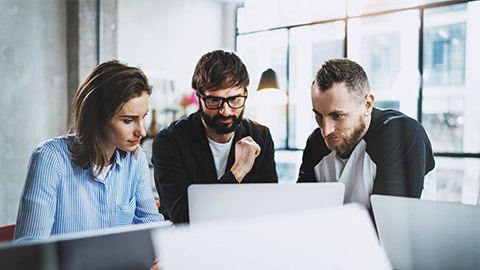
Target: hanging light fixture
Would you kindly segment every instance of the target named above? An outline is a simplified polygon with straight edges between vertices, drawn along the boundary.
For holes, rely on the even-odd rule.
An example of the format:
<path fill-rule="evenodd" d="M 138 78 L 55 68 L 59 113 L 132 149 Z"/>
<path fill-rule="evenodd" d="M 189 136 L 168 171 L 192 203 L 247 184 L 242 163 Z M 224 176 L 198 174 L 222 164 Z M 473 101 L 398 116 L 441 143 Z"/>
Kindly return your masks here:
<path fill-rule="evenodd" d="M 286 122 L 280 115 L 286 115 L 288 100 L 286 93 L 281 89 L 277 79 L 277 74 L 273 69 L 269 68 L 261 74 L 261 76 L 257 91 L 253 92 L 250 101 L 250 106 L 248 110 L 250 113 L 249 117 L 254 120 L 266 126 L 270 129 L 273 139 L 276 145 L 283 145 L 286 137 Z"/>
<path fill-rule="evenodd" d="M 260 107 L 269 106 L 269 104 L 276 105 L 285 105 L 287 102 L 287 98 L 286 94 L 282 91 L 280 89 L 277 78 L 276 73 L 273 69 L 269 68 L 263 72 L 261 76 L 259 84 L 257 90 L 253 96 L 252 94 L 252 99 L 249 101 L 251 105 L 260 106 Z"/>
<path fill-rule="evenodd" d="M 276 74 L 274 70 L 270 68 L 269 68 L 262 73 L 261 77 L 257 91 L 259 91 L 265 89 L 279 89 L 279 87 Z"/>

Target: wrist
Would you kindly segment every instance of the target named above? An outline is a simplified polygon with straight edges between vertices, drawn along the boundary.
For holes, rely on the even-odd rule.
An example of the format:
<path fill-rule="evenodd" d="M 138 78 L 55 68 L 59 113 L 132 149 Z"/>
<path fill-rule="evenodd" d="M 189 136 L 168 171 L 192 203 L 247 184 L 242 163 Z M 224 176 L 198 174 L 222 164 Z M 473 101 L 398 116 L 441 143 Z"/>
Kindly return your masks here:
<path fill-rule="evenodd" d="M 230 170 L 233 175 L 237 181 L 238 182 L 240 183 L 248 172 L 246 172 L 237 166 L 234 165 Z"/>

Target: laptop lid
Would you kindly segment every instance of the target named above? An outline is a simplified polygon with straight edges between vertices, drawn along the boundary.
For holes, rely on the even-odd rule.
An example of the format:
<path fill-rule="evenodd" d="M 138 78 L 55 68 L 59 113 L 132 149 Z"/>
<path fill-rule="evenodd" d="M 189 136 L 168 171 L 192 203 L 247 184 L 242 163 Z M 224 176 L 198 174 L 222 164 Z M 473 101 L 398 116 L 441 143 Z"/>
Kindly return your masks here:
<path fill-rule="evenodd" d="M 260 217 L 253 219 L 220 220 L 213 222 L 200 223 L 193 226 L 176 226 L 174 230 L 159 234 L 153 242 L 160 247 L 158 252 L 162 269 L 167 269 L 252 270 L 277 270 L 282 269 L 317 270 L 321 269 L 325 270 L 344 269 L 388 270 L 392 268 L 384 251 L 380 246 L 370 217 L 366 209 L 360 205 L 350 204 L 343 206 L 319 208 Z"/>
<path fill-rule="evenodd" d="M 344 184 L 336 182 L 334 183 L 309 183 L 287 184 L 200 184 L 190 185 L 188 189 L 188 200 L 190 224 L 194 224 L 199 222 L 226 219 L 232 219 L 245 218 L 276 214 L 288 212 L 297 212 L 301 210 L 313 209 L 328 206 L 337 206 L 343 204 L 344 190 Z"/>
<path fill-rule="evenodd" d="M 4 270 L 11 269 L 110 269 L 150 269 L 153 264 L 155 257 L 151 235 L 151 231 L 171 227 L 171 222 L 156 222 L 145 224 L 138 224 L 134 226 L 127 226 L 53 236 L 43 240 L 19 242 L 0 245 L 0 269 Z"/>
<path fill-rule="evenodd" d="M 371 200 L 373 212 L 381 243 L 390 259 L 394 269 L 480 269 L 480 207 L 458 203 L 431 201 L 409 198 L 380 195 L 372 195 Z"/>

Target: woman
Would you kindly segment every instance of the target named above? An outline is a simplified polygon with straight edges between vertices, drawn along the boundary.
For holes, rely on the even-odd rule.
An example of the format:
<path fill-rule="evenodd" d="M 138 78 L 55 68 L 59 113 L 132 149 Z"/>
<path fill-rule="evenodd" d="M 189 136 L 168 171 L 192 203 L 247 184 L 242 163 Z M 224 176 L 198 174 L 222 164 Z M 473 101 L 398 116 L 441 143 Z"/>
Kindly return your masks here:
<path fill-rule="evenodd" d="M 16 241 L 45 238 L 52 235 L 98 229 L 138 223 L 145 223 L 165 220 L 156 207 L 150 184 L 150 176 L 146 156 L 139 147 L 140 139 L 146 136 L 144 128 L 144 118 L 148 111 L 148 100 L 151 93 L 151 88 L 146 77 L 141 70 L 115 61 L 108 61 L 94 68 L 77 91 L 74 99 L 70 130 L 71 134 L 55 138 L 41 143 L 32 153 L 21 198 L 14 236 Z"/>

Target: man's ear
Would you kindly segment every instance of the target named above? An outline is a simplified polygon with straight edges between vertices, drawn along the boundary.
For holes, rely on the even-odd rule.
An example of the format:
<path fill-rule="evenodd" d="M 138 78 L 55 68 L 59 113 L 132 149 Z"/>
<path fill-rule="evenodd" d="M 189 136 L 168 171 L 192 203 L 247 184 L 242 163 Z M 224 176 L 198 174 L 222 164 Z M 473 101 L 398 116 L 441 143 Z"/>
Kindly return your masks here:
<path fill-rule="evenodd" d="M 367 116 L 371 115 L 373 108 L 374 101 L 375 97 L 370 93 L 368 93 L 365 97 L 364 103 L 365 105 L 365 116 Z"/>

